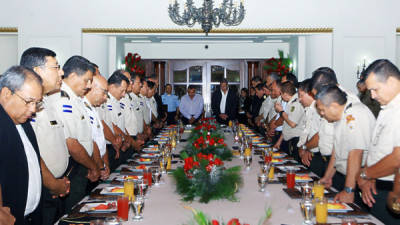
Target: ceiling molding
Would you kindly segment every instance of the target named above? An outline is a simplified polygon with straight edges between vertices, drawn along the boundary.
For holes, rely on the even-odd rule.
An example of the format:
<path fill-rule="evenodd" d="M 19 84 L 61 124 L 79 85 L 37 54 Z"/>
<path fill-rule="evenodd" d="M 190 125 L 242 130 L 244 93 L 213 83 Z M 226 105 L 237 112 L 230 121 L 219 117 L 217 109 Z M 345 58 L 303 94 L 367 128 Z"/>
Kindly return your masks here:
<path fill-rule="evenodd" d="M 332 33 L 334 28 L 238 28 L 236 29 L 214 29 L 209 32 L 212 33 L 255 33 L 259 34 L 266 33 Z M 82 28 L 82 33 L 204 33 L 203 29 L 175 29 L 153 28 Z"/>
<path fill-rule="evenodd" d="M 16 27 L 0 27 L 0 33 L 16 33 L 18 32 L 18 28 Z"/>

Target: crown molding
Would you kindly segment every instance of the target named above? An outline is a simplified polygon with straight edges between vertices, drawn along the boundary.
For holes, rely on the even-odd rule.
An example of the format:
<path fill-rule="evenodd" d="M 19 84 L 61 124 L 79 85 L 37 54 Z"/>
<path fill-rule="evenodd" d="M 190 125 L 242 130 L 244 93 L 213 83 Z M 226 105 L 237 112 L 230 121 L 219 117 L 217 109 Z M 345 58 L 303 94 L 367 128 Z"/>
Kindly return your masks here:
<path fill-rule="evenodd" d="M 209 32 L 212 33 L 259 33 L 257 34 L 264 33 L 332 33 L 334 28 L 237 28 L 235 29 L 214 29 Z M 203 29 L 175 29 L 153 28 L 82 28 L 82 33 L 204 33 Z"/>
<path fill-rule="evenodd" d="M 16 33 L 18 32 L 18 28 L 16 27 L 0 27 L 0 33 Z"/>

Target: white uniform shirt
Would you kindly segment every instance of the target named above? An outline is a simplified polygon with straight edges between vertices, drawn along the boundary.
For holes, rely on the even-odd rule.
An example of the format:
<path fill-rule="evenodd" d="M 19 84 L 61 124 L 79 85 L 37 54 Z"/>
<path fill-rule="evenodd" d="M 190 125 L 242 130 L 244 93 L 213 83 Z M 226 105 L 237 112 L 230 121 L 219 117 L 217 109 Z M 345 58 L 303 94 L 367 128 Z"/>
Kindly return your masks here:
<path fill-rule="evenodd" d="M 274 108 L 274 103 L 269 95 L 263 102 L 259 112 L 259 115 L 263 115 L 263 119 L 265 120 L 267 118 L 268 114 L 271 110 L 272 109 Z"/>
<path fill-rule="evenodd" d="M 151 118 L 149 117 L 150 111 L 149 107 L 147 106 L 146 99 L 148 98 L 140 94 L 139 97 L 139 101 L 141 109 L 142 107 L 143 116 L 144 120 L 147 125 L 149 125 L 151 121 Z"/>
<path fill-rule="evenodd" d="M 84 147 L 90 157 L 93 152 L 93 142 L 89 116 L 87 114 L 84 103 L 82 98 L 77 96 L 67 84 L 64 81 L 61 87 L 61 92 L 54 94 L 57 98 L 56 100 L 58 104 L 57 111 L 59 118 L 61 118 L 64 125 L 64 132 L 66 139 L 71 138 L 75 139 Z"/>
<path fill-rule="evenodd" d="M 137 122 L 138 123 L 136 115 L 134 112 L 133 100 L 131 96 L 127 93 L 120 101 L 121 102 L 121 106 L 123 106 L 122 111 L 122 113 L 124 117 L 125 123 L 125 127 L 129 134 L 130 135 L 132 136 L 137 135 L 138 132 L 137 125 L 138 127 Z"/>
<path fill-rule="evenodd" d="M 220 112 L 221 114 L 225 114 L 226 103 L 227 95 L 228 95 L 229 89 L 226 91 L 226 95 L 221 89 L 222 98 L 221 96 L 220 107 Z"/>
<path fill-rule="evenodd" d="M 42 181 L 40 170 L 40 165 L 35 151 L 22 126 L 20 124 L 16 126 L 23 144 L 27 160 L 28 168 L 28 190 L 26 206 L 24 214 L 25 216 L 33 212 L 37 207 L 39 203 L 41 195 Z"/>
<path fill-rule="evenodd" d="M 293 122 L 297 124 L 294 128 L 290 127 L 288 123 L 285 120 L 283 124 L 283 129 L 282 131 L 284 140 L 287 141 L 295 137 L 299 137 L 302 131 L 302 127 L 300 126 L 299 125 L 304 115 L 304 108 L 301 104 L 298 99 L 298 95 L 296 94 L 291 97 L 291 98 L 284 109 L 286 114 L 288 115 L 288 119 Z"/>
<path fill-rule="evenodd" d="M 107 111 L 108 116 L 105 117 L 106 120 L 104 120 L 107 125 L 113 130 L 113 124 L 115 125 L 124 132 L 125 132 L 125 120 L 122 111 L 125 107 L 122 102 L 122 104 L 111 94 L 109 94 L 107 100 L 106 104 L 107 108 L 106 113 Z"/>
<path fill-rule="evenodd" d="M 150 121 L 151 119 L 153 114 L 156 118 L 158 117 L 157 108 L 157 103 L 153 95 L 151 98 L 146 98 L 148 106 L 150 111 L 149 116 L 150 114 Z"/>
<path fill-rule="evenodd" d="M 94 141 L 97 145 L 99 149 L 101 157 L 105 156 L 106 150 L 106 142 L 103 129 L 103 126 L 100 119 L 99 115 L 95 109 L 90 103 L 86 97 L 84 99 L 85 108 L 89 116 L 91 126 L 92 130 L 92 137 Z"/>
<path fill-rule="evenodd" d="M 132 98 L 132 104 L 133 110 L 136 116 L 137 120 L 137 133 L 142 133 L 143 131 L 143 124 L 144 120 L 143 107 L 141 106 L 141 102 L 138 95 L 131 93 L 130 95 Z"/>
<path fill-rule="evenodd" d="M 301 125 L 302 132 L 300 136 L 299 141 L 297 145 L 297 147 L 301 147 L 303 145 L 308 141 L 318 132 L 320 124 L 320 117 L 317 111 L 315 106 L 316 102 L 314 100 L 311 105 L 305 108 L 305 116 L 304 114 L 300 127 Z M 314 148 L 309 150 L 314 153 L 319 151 L 318 147 Z"/>
<path fill-rule="evenodd" d="M 280 97 L 273 99 L 272 97 L 271 100 L 271 104 L 270 102 L 271 106 L 270 109 L 267 114 L 268 114 L 268 122 L 270 122 L 274 116 L 278 115 L 278 116 L 280 115 L 276 112 L 274 107 L 276 102 L 282 102 L 281 96 L 278 96 Z"/>
<path fill-rule="evenodd" d="M 368 153 L 367 162 L 368 166 L 372 166 L 378 162 L 383 158 L 388 155 L 392 153 L 395 147 L 400 147 L 400 93 L 386 105 L 381 107 L 382 108 L 378 116 L 375 127 L 373 132 L 370 149 Z M 385 177 L 379 178 L 381 180 L 394 181 L 394 175 L 390 175 Z"/>
<path fill-rule="evenodd" d="M 69 153 L 67 148 L 63 122 L 57 113 L 57 105 L 56 100 L 58 99 L 55 94 L 49 96 L 45 95 L 43 98 L 43 104 L 44 108 L 40 111 L 36 113 L 35 117 L 31 119 L 31 125 L 35 132 L 41 156 L 46 165 L 55 178 L 60 178 L 64 174 L 68 166 L 69 160 Z"/>
<path fill-rule="evenodd" d="M 334 136 L 335 162 L 336 170 L 342 174 L 346 174 L 347 164 L 348 155 L 352 150 L 359 149 L 364 151 L 362 165 L 364 164 L 371 140 L 372 134 L 373 129 L 375 125 L 375 117 L 371 112 L 365 105 L 360 102 L 352 103 L 348 101 L 343 112 L 342 116 L 340 120 L 334 123 Z"/>

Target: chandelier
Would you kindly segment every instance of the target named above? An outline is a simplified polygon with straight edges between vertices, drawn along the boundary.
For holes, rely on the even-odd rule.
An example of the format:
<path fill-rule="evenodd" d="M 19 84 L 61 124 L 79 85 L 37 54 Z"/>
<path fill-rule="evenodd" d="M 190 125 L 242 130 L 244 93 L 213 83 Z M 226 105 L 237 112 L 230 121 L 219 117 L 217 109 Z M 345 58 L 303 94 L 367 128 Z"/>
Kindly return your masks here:
<path fill-rule="evenodd" d="M 173 0 L 169 5 L 169 15 L 172 21 L 176 24 L 181 25 L 185 25 L 189 27 L 193 27 L 197 21 L 201 26 L 206 35 L 210 32 L 213 26 L 218 27 L 222 23 L 227 26 L 236 26 L 240 24 L 244 18 L 245 14 L 245 8 L 244 10 L 243 0 L 238 5 L 231 0 L 223 0 L 219 8 L 214 8 L 214 0 L 204 0 L 201 8 L 195 8 L 193 0 L 186 0 L 182 16 L 179 12 L 179 4 L 177 0 Z"/>

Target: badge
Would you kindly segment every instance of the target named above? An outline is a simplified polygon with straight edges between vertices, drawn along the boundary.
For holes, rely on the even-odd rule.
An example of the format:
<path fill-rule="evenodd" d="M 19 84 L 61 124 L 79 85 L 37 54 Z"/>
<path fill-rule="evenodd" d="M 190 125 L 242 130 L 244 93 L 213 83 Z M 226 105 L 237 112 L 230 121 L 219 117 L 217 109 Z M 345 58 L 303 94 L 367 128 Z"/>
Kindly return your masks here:
<path fill-rule="evenodd" d="M 55 119 L 54 121 L 50 121 L 50 124 L 53 125 L 57 125 L 57 121 Z"/>
<path fill-rule="evenodd" d="M 347 116 L 346 117 L 346 124 L 350 127 L 348 128 L 352 129 L 354 128 L 353 124 L 354 126 L 353 121 L 354 123 L 355 119 L 351 114 Z"/>
<path fill-rule="evenodd" d="M 290 110 L 292 112 L 294 112 L 295 108 L 295 106 L 292 106 Z"/>

